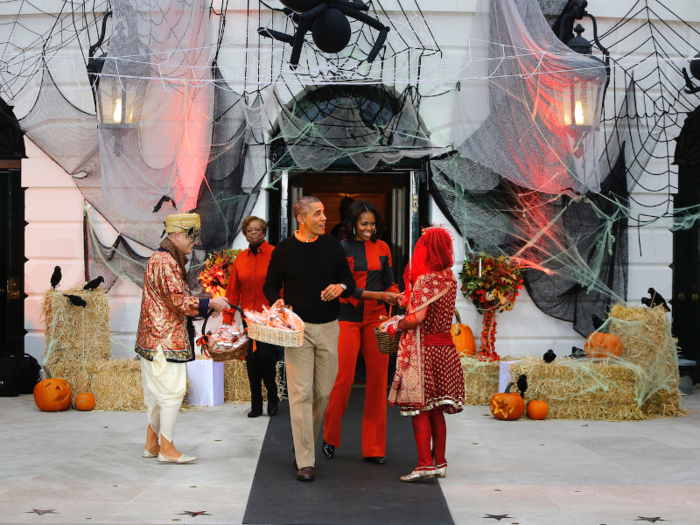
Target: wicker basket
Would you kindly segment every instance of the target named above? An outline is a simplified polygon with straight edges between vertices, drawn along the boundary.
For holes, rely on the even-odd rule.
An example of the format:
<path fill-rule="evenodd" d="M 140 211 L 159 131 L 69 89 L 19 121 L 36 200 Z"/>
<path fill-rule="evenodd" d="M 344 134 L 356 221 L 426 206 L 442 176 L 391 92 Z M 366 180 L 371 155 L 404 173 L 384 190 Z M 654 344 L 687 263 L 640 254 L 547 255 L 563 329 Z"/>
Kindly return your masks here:
<path fill-rule="evenodd" d="M 397 353 L 401 336 L 400 332 L 391 337 L 387 332 L 380 330 L 378 326 L 374 331 L 377 344 L 377 346 L 380 352 L 386 354 L 392 354 Z M 389 317 L 391 317 L 391 307 L 390 305 L 389 313 Z"/>
<path fill-rule="evenodd" d="M 214 361 L 219 362 L 232 360 L 247 355 L 248 350 L 250 343 L 250 335 L 243 344 L 234 347 L 230 347 L 219 344 L 211 344 L 206 339 L 206 325 L 209 318 L 213 312 L 209 312 L 206 316 L 202 328 L 202 337 L 199 341 L 203 353 Z M 245 318 L 242 311 L 237 307 L 232 307 L 241 313 L 242 318 L 245 328 Z"/>
<path fill-rule="evenodd" d="M 248 323 L 248 333 L 249 337 L 257 341 L 263 342 L 278 346 L 287 347 L 301 347 L 304 343 L 304 329 L 295 331 L 289 330 L 283 330 L 254 323 Z"/>

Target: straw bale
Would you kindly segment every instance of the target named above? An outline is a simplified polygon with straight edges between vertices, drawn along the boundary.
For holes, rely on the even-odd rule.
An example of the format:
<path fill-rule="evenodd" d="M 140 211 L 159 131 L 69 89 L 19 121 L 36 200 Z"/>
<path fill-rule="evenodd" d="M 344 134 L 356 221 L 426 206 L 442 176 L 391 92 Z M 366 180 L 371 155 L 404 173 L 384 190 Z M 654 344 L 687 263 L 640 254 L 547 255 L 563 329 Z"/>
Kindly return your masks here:
<path fill-rule="evenodd" d="M 485 405 L 489 404 L 491 397 L 498 392 L 500 362 L 486 362 L 464 356 L 461 360 L 465 384 L 465 405 Z"/>
<path fill-rule="evenodd" d="M 81 285 L 62 292 L 51 288 L 43 294 L 41 306 L 41 316 L 45 329 L 46 348 L 44 354 L 44 364 L 51 365 L 61 362 L 93 361 L 110 359 L 111 350 L 110 311 L 106 293 L 99 288 L 93 291 L 83 290 Z M 76 295 L 84 299 L 88 305 L 84 308 L 73 306 L 64 294 Z"/>
<path fill-rule="evenodd" d="M 642 404 L 644 413 L 650 416 L 684 416 L 685 412 L 681 407 L 681 396 L 679 388 L 678 351 L 677 340 L 672 336 L 671 327 L 665 309 L 661 306 L 650 308 L 638 306 L 626 306 L 618 303 L 611 309 L 609 331 L 620 337 L 624 348 L 622 359 L 642 369 L 638 374 L 638 399 Z"/>
<path fill-rule="evenodd" d="M 61 362 L 45 366 L 45 370 L 48 376 L 66 379 L 72 388 L 74 397 L 80 393 L 89 392 L 95 396 L 96 410 L 117 411 L 145 411 L 142 386 L 140 362 L 135 359 L 119 359 L 84 362 Z"/>
<path fill-rule="evenodd" d="M 247 362 L 235 359 L 224 363 L 224 401 L 232 403 L 251 403 L 250 389 L 250 385 L 247 373 Z M 277 362 L 277 375 L 276 379 L 278 395 L 278 399 L 286 399 L 283 390 L 283 384 L 281 381 L 281 376 L 282 362 Z M 263 402 L 267 401 L 267 391 L 263 383 L 262 389 L 263 397 Z"/>

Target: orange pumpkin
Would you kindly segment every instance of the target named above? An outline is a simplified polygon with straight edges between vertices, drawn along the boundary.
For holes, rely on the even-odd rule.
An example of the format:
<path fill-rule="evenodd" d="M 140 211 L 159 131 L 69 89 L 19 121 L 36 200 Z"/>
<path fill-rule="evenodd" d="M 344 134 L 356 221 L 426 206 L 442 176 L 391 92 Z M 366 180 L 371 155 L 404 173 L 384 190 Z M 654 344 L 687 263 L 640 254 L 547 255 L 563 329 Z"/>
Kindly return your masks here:
<path fill-rule="evenodd" d="M 476 354 L 476 347 L 473 333 L 469 326 L 461 323 L 461 318 L 456 308 L 454 311 L 457 322 L 457 324 L 452 324 L 451 331 L 452 338 L 456 348 L 460 356 L 472 356 Z"/>
<path fill-rule="evenodd" d="M 590 358 L 618 358 L 622 356 L 623 350 L 622 342 L 617 335 L 598 332 L 593 332 L 587 339 L 584 348 L 586 356 Z"/>
<path fill-rule="evenodd" d="M 34 389 L 34 399 L 37 407 L 44 411 L 52 412 L 65 410 L 70 407 L 72 399 L 72 390 L 68 383 L 65 379 L 57 378 L 44 379 L 36 385 Z"/>
<path fill-rule="evenodd" d="M 81 393 L 76 396 L 74 404 L 76 409 L 80 411 L 89 411 L 95 409 L 95 399 L 93 394 L 89 393 Z"/>
<path fill-rule="evenodd" d="M 527 408 L 527 414 L 528 418 L 535 420 L 542 420 L 546 418 L 548 414 L 548 406 L 545 401 L 537 400 L 533 400 L 528 403 Z"/>
<path fill-rule="evenodd" d="M 507 387 L 505 393 L 498 393 L 493 396 L 490 401 L 490 410 L 495 417 L 500 420 L 516 420 L 520 418 L 525 411 L 524 401 L 520 394 L 516 393 L 511 393 L 510 391 L 514 383 L 510 382 Z"/>

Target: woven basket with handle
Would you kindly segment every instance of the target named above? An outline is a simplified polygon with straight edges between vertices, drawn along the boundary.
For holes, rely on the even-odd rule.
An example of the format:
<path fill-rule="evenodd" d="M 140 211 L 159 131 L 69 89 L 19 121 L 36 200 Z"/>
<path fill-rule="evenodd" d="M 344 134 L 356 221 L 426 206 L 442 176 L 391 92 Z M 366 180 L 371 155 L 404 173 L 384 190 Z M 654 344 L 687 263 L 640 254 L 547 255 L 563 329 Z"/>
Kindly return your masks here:
<path fill-rule="evenodd" d="M 395 334 L 392 338 L 389 333 L 381 330 L 377 327 L 374 332 L 377 343 L 377 346 L 380 352 L 386 354 L 390 354 L 397 353 L 401 336 L 400 332 Z M 390 304 L 389 311 L 389 317 L 391 317 L 392 306 Z"/>
<path fill-rule="evenodd" d="M 229 344 L 213 343 L 208 341 L 206 330 L 207 321 L 213 312 L 212 309 L 205 317 L 201 332 L 202 336 L 199 341 L 203 353 L 209 357 L 214 361 L 219 362 L 232 360 L 246 355 L 250 342 L 250 335 L 243 344 L 236 346 L 232 346 Z M 246 325 L 245 317 L 242 310 L 236 306 L 231 307 L 240 312 L 244 329 Z"/>
<path fill-rule="evenodd" d="M 304 329 L 298 330 L 284 330 L 251 322 L 248 325 L 248 333 L 249 337 L 257 341 L 263 342 L 278 346 L 295 348 L 303 346 L 304 340 Z"/>

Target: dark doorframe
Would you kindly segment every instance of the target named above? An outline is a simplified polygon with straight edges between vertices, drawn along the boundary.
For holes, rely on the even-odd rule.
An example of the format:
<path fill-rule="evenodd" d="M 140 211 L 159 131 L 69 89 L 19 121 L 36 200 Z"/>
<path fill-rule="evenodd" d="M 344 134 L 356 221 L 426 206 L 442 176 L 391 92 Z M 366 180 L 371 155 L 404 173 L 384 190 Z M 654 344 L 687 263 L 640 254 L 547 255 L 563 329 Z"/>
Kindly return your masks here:
<path fill-rule="evenodd" d="M 391 181 L 391 190 L 387 197 L 389 216 L 385 218 L 392 230 L 388 232 L 394 265 L 396 283 L 403 289 L 403 270 L 408 261 L 420 234 L 420 228 L 429 226 L 429 193 L 427 187 L 427 177 L 422 161 L 418 160 L 413 167 L 406 165 L 406 169 L 380 170 L 371 172 L 349 171 L 344 165 L 342 170 L 330 170 L 322 172 L 307 172 L 291 175 L 286 171 L 273 172 L 273 180 L 280 178 L 274 189 L 268 189 L 268 238 L 270 243 L 275 244 L 284 239 L 294 231 L 296 224 L 292 209 L 295 201 L 305 194 L 305 179 L 324 177 L 336 179 L 343 177 L 374 178 L 385 178 Z"/>
<path fill-rule="evenodd" d="M 13 108 L 0 99 L 0 355 L 24 355 L 24 337 L 26 333 L 24 325 L 24 301 L 26 297 L 24 284 L 25 248 L 24 238 L 25 222 L 25 201 L 21 178 L 21 159 L 26 158 L 24 144 L 23 133 L 13 112 Z"/>
<path fill-rule="evenodd" d="M 673 296 L 673 333 L 679 342 L 680 352 L 682 356 L 700 363 L 700 333 L 698 329 L 700 322 L 700 221 L 696 221 L 689 229 L 674 231 Z M 678 191 L 674 198 L 674 206 L 676 210 L 700 205 L 700 107 L 689 115 L 677 140 L 674 163 L 679 166 Z M 700 381 L 697 365 L 692 372 L 694 383 Z"/>

